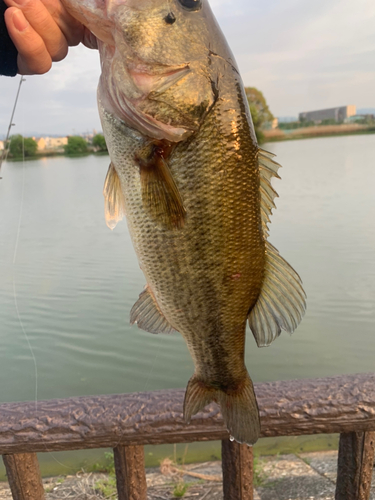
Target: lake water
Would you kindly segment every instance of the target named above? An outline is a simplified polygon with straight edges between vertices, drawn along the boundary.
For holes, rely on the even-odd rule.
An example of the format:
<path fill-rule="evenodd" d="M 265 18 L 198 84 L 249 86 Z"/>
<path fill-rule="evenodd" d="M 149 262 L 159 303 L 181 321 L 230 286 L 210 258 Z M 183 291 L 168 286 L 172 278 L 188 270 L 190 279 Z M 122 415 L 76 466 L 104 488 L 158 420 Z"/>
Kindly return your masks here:
<path fill-rule="evenodd" d="M 56 398 L 185 387 L 193 371 L 193 364 L 183 340 L 179 335 L 152 335 L 129 325 L 129 311 L 145 285 L 124 220 L 112 233 L 104 222 L 102 189 L 109 162 L 108 156 L 89 156 L 82 158 L 55 158 L 5 164 L 0 183 L 0 375 L 1 379 L 0 402 Z M 367 135 L 305 140 L 268 144 L 265 148 L 277 154 L 277 159 L 284 167 L 281 171 L 282 181 L 275 181 L 274 185 L 280 196 L 271 226 L 270 240 L 301 275 L 308 298 L 306 317 L 292 337 L 284 333 L 269 349 L 258 349 L 252 335 L 248 334 L 246 360 L 251 377 L 255 382 L 327 376 L 375 370 L 375 136 Z M 73 466 L 97 460 L 98 452 L 89 452 L 63 454 L 43 454 L 42 460 L 45 473 L 65 472 Z M 217 456 L 218 443 L 189 445 L 190 453 L 204 457 Z M 172 449 L 148 447 L 146 455 L 149 463 Z M 281 442 L 285 448 L 290 441 L 261 441 L 265 450 Z"/>

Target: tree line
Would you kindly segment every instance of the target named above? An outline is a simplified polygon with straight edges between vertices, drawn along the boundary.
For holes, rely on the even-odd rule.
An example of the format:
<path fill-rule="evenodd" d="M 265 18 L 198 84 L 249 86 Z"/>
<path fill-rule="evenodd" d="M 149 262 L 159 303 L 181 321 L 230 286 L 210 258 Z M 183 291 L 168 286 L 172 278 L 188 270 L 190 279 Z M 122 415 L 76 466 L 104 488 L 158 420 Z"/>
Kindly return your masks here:
<path fill-rule="evenodd" d="M 259 144 L 263 143 L 265 138 L 262 130 L 266 124 L 271 122 L 274 118 L 269 108 L 263 93 L 255 87 L 246 87 L 245 90 L 246 97 L 248 102 L 257 139 Z M 101 134 L 97 134 L 93 137 L 91 145 L 81 136 L 68 136 L 68 142 L 64 147 L 64 153 L 69 156 L 84 155 L 93 152 L 108 152 L 105 137 Z M 35 157 L 39 154 L 37 142 L 32 138 L 26 138 L 19 134 L 12 136 L 8 145 L 9 149 L 9 156 L 14 159 Z"/>
<path fill-rule="evenodd" d="M 82 136 L 69 136 L 67 144 L 64 147 L 64 153 L 69 156 L 87 154 L 91 152 L 107 152 L 107 148 L 104 136 L 102 134 L 98 134 L 93 137 L 91 145 Z M 35 157 L 42 154 L 42 152 L 38 152 L 38 145 L 34 138 L 23 137 L 23 136 L 19 134 L 10 137 L 8 144 L 4 144 L 4 149 L 9 149 L 9 157 L 15 159 Z"/>

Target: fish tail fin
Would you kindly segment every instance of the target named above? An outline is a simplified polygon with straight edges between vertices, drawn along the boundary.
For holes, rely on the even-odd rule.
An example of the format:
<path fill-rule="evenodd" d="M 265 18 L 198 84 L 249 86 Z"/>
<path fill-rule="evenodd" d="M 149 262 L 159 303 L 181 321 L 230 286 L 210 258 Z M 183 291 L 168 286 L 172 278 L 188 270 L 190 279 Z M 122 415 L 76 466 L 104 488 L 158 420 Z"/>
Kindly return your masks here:
<path fill-rule="evenodd" d="M 193 375 L 188 384 L 185 396 L 184 407 L 184 418 L 189 423 L 192 416 L 202 410 L 206 405 L 212 401 L 217 402 L 220 406 L 224 421 L 230 434 L 237 442 L 252 445 L 257 441 L 260 434 L 260 423 L 258 407 L 252 382 L 247 372 L 245 377 L 235 389 L 221 390 L 213 387 L 208 383 L 201 380 L 197 375 Z"/>

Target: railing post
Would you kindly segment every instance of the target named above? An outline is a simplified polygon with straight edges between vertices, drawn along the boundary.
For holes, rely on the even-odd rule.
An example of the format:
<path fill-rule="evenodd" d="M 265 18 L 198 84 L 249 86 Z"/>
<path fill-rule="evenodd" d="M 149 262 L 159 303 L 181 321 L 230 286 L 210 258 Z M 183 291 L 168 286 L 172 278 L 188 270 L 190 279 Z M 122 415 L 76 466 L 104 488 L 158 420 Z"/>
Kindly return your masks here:
<path fill-rule="evenodd" d="M 340 435 L 338 462 L 338 469 L 335 500 L 369 500 L 374 462 L 375 440 L 375 432 L 354 432 Z"/>
<path fill-rule="evenodd" d="M 147 489 L 144 456 L 144 450 L 143 446 L 119 446 L 114 449 L 114 457 L 116 476 L 118 495 L 118 500 L 147 500 Z"/>
<path fill-rule="evenodd" d="M 222 458 L 223 484 L 224 500 L 253 500 L 253 449 L 245 444 L 238 444 L 227 439 L 222 441 Z"/>
<path fill-rule="evenodd" d="M 13 500 L 44 500 L 45 496 L 39 465 L 36 453 L 28 453 L 26 454 L 3 455 L 3 459 L 9 483 L 13 498 Z"/>

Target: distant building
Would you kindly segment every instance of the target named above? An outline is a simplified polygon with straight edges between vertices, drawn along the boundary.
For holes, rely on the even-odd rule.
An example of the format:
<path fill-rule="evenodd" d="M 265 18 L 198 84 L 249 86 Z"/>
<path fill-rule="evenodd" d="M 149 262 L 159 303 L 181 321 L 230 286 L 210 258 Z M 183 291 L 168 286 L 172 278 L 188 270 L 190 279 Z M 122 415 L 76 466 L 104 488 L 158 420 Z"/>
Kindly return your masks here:
<path fill-rule="evenodd" d="M 266 130 L 275 129 L 278 127 L 278 118 L 273 118 L 273 120 L 265 123 L 263 127 L 262 128 Z"/>
<path fill-rule="evenodd" d="M 299 118 L 295 117 L 285 116 L 287 117 L 278 117 L 278 122 L 281 123 L 290 123 L 297 122 Z"/>
<path fill-rule="evenodd" d="M 350 117 L 356 115 L 356 106 L 351 105 L 339 107 L 326 109 L 314 111 L 306 112 L 299 113 L 299 121 L 312 121 L 316 123 L 320 123 L 325 120 L 334 120 L 338 122 L 342 122 L 346 120 Z"/>
<path fill-rule="evenodd" d="M 83 138 L 88 144 L 90 142 L 92 138 L 92 134 L 90 133 L 81 133 L 83 134 L 79 134 L 79 137 Z"/>
<path fill-rule="evenodd" d="M 67 137 L 41 137 L 43 138 L 35 139 L 38 145 L 38 149 L 39 151 L 48 150 L 57 150 L 63 148 L 64 145 L 67 145 L 68 141 Z"/>
<path fill-rule="evenodd" d="M 4 150 L 4 141 L 0 141 L 0 151 Z"/>

